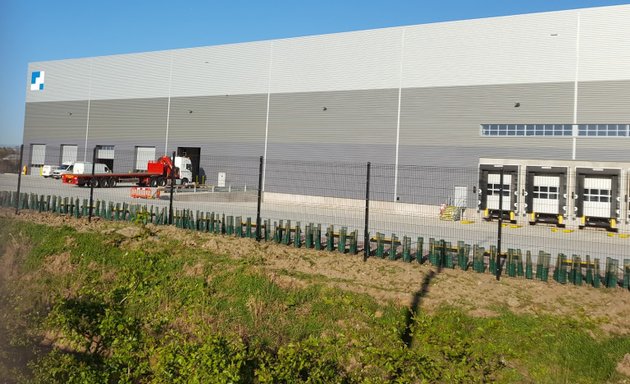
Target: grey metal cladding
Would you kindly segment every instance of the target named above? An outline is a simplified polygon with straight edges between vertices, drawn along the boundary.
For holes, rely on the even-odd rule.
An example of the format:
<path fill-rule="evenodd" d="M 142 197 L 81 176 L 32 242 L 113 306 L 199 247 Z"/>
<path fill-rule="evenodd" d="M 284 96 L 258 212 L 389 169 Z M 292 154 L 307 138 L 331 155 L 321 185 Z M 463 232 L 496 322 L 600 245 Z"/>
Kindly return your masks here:
<path fill-rule="evenodd" d="M 394 89 L 373 89 L 349 91 L 272 94 L 270 103 L 269 136 L 269 141 L 273 143 L 318 143 L 323 141 L 329 143 L 341 143 L 366 144 L 370 143 L 389 144 L 395 144 L 395 133 L 397 110 L 397 97 L 398 91 Z"/>
<path fill-rule="evenodd" d="M 39 142 L 52 145 L 67 144 L 78 144 L 83 145 L 85 136 L 85 130 L 87 119 L 87 101 L 84 100 L 80 101 L 69 101 L 26 103 L 25 112 L 24 144 Z"/>
<path fill-rule="evenodd" d="M 200 141 L 208 143 L 240 143 L 248 145 L 252 143 L 264 144 L 267 94 L 255 94 L 253 95 L 230 95 L 195 97 L 180 97 L 171 99 L 169 141 L 185 143 L 199 143 Z"/>
<path fill-rule="evenodd" d="M 479 125 L 485 123 L 571 123 L 573 118 L 573 83 L 541 83 L 537 84 L 510 84 L 457 87 L 443 87 L 402 89 L 400 143 L 406 145 L 441 146 L 447 144 L 451 146 L 484 146 L 491 142 L 488 138 L 479 136 Z M 533 146 L 548 143 L 548 140 L 528 139 L 526 146 Z M 509 139 L 503 139 L 502 144 L 510 147 Z M 512 142 L 518 145 L 524 145 L 521 139 L 520 143 Z M 519 107 L 514 106 L 519 102 Z"/>
<path fill-rule="evenodd" d="M 88 146 L 95 145 L 104 145 L 111 141 L 122 142 L 135 145 L 148 145 L 146 141 L 163 143 L 166 134 L 167 98 L 154 98 L 149 99 L 105 100 L 92 100 L 90 107 L 89 139 Z"/>

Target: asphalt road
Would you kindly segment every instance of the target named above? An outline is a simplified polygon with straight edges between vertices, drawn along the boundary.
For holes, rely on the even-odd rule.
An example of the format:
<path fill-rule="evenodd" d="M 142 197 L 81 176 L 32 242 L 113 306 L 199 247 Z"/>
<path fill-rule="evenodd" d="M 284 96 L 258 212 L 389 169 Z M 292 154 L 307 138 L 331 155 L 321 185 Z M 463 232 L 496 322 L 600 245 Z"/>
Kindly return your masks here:
<path fill-rule="evenodd" d="M 527 225 L 521 226 L 506 225 L 502 229 L 502 249 L 515 248 L 520 249 L 525 253 L 528 249 L 535 258 L 540 250 L 552 253 L 552 264 L 558 253 L 563 253 L 570 257 L 575 254 L 583 257 L 587 255 L 600 259 L 603 269 L 606 257 L 618 258 L 621 267 L 624 259 L 630 259 L 630 237 L 620 234 L 612 234 L 600 229 L 588 228 L 581 230 L 567 231 L 550 226 L 541 225 L 531 226 Z M 496 222 L 486 222 L 478 219 L 472 224 L 439 220 L 437 206 L 435 217 L 423 217 L 410 213 L 370 209 L 370 233 L 383 232 L 388 238 L 393 232 L 400 238 L 407 234 L 415 242 L 418 236 L 424 237 L 425 248 L 429 238 L 442 239 L 455 243 L 459 240 L 486 247 L 497 244 L 498 226 Z M 262 203 L 261 213 L 262 219 L 300 221 L 303 225 L 307 223 L 322 224 L 322 229 L 331 224 L 337 227 L 346 226 L 351 230 L 357 229 L 362 239 L 364 224 L 364 208 L 338 206 Z M 179 193 L 175 195 L 174 209 L 190 209 L 256 219 L 256 201 L 226 201 L 225 194 L 195 194 L 204 201 L 179 201 L 183 194 Z M 59 180 L 48 179 L 38 176 L 22 176 L 22 192 L 83 198 L 89 198 L 90 189 L 64 184 Z M 168 195 L 160 200 L 134 199 L 130 197 L 130 188 L 134 185 L 121 183 L 116 188 L 94 189 L 94 199 L 117 202 L 142 203 L 163 207 L 168 206 Z M 16 191 L 17 186 L 17 174 L 0 174 L 0 190 Z"/>

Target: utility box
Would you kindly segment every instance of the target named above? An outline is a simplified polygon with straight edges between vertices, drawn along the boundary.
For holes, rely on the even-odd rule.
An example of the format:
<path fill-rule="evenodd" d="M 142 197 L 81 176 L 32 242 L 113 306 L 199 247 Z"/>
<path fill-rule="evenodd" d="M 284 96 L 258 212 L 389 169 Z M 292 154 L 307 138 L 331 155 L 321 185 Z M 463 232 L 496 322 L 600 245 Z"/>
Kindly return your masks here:
<path fill-rule="evenodd" d="M 467 187 L 460 187 L 456 186 L 454 192 L 454 198 L 453 205 L 459 208 L 466 208 L 467 204 Z"/>
<path fill-rule="evenodd" d="M 224 172 L 220 172 L 219 171 L 218 176 L 217 186 L 222 188 L 225 187 L 226 179 L 226 173 Z"/>

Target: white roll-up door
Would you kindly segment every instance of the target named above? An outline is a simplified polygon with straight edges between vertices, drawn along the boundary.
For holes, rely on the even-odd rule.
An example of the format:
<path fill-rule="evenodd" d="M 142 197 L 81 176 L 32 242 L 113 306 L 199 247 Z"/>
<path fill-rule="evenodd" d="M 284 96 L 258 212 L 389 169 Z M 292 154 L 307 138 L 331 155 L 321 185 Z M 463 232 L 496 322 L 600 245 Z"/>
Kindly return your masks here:
<path fill-rule="evenodd" d="M 533 197 L 533 211 L 538 213 L 557 214 L 559 213 L 559 200 L 560 176 L 534 176 Z"/>
<path fill-rule="evenodd" d="M 102 146 L 98 148 L 97 154 L 97 158 L 100 159 L 114 159 L 114 146 Z"/>
<path fill-rule="evenodd" d="M 584 180 L 584 216 L 590 217 L 609 218 L 611 214 L 612 190 L 612 180 L 609 178 L 592 178 L 586 177 Z"/>
<path fill-rule="evenodd" d="M 145 171 L 149 168 L 147 165 L 150 160 L 155 160 L 156 151 L 156 147 L 148 147 L 136 146 L 136 160 L 135 169 Z"/>
<path fill-rule="evenodd" d="M 61 162 L 63 165 L 67 165 L 75 163 L 77 159 L 78 147 L 77 145 L 62 145 L 61 154 Z"/>
<path fill-rule="evenodd" d="M 494 174 L 488 174 L 487 197 L 487 209 L 499 210 L 499 204 L 501 187 L 500 180 L 500 174 Z M 512 175 L 508 174 L 504 174 L 503 179 L 503 197 L 501 203 L 501 210 L 508 211 L 512 209 L 510 200 Z"/>
<path fill-rule="evenodd" d="M 46 146 L 45 144 L 34 144 L 30 147 L 32 148 L 31 157 L 31 166 L 33 167 L 37 166 L 41 166 L 45 164 Z"/>

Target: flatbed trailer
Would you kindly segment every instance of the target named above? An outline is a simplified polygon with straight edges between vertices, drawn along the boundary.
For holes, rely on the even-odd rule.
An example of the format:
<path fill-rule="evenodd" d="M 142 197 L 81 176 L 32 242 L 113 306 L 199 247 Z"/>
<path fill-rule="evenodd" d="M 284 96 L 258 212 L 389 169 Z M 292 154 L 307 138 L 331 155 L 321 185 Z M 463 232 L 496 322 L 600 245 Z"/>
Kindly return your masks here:
<path fill-rule="evenodd" d="M 154 161 L 149 161 L 147 165 L 147 171 L 143 172 L 123 173 L 100 173 L 66 174 L 62 176 L 63 183 L 77 185 L 81 187 L 86 186 L 91 186 L 103 188 L 107 187 L 109 188 L 114 187 L 120 182 L 133 182 L 142 187 L 148 186 L 155 187 L 166 185 L 171 177 L 184 183 L 188 182 L 190 175 L 190 160 L 186 158 L 176 158 L 176 164 L 180 164 L 184 166 L 184 173 L 181 172 L 179 167 L 174 166 L 170 157 L 164 156 Z M 182 174 L 187 175 L 182 178 Z"/>
<path fill-rule="evenodd" d="M 107 187 L 109 188 L 114 187 L 120 182 L 133 182 L 140 186 L 151 186 L 153 187 L 166 185 L 168 177 L 166 177 L 161 173 L 150 173 L 145 172 L 141 173 L 119 173 L 89 174 L 67 174 L 62 176 L 63 183 L 77 185 L 81 187 L 86 186 L 91 186 L 103 188 Z"/>

